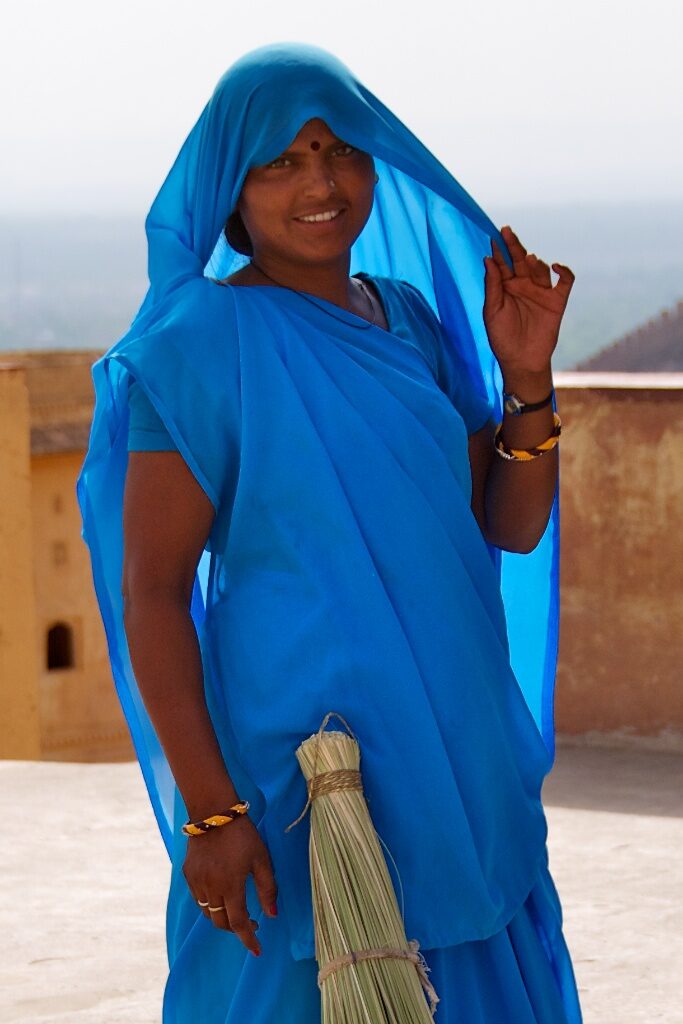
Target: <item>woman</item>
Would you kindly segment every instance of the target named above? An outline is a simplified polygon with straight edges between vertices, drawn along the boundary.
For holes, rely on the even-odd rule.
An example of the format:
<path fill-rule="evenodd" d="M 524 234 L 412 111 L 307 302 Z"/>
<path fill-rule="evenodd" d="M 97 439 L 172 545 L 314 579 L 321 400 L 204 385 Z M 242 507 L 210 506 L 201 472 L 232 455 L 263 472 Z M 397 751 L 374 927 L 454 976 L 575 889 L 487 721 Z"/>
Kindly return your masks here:
<path fill-rule="evenodd" d="M 312 1022 L 320 1019 L 306 827 L 287 829 L 306 802 L 306 785 L 293 752 L 331 709 L 342 713 L 360 741 L 364 790 L 375 826 L 397 865 L 407 937 L 419 939 L 439 998 L 439 1022 L 552 1024 L 581 1021 L 571 962 L 561 931 L 561 908 L 548 868 L 541 786 L 553 759 L 552 697 L 557 620 L 557 432 L 550 361 L 574 275 L 560 264 L 555 288 L 547 264 L 529 255 L 509 228 L 503 236 L 428 150 L 335 57 L 307 44 L 272 44 L 247 54 L 228 69 L 188 138 L 147 217 L 150 288 L 131 329 L 92 367 L 97 401 L 89 448 L 77 489 L 116 683 L 172 866 L 167 919 L 169 967 L 163 1022 Z M 249 812 L 189 839 L 181 827 L 227 811 L 247 800 Z M 502 389 L 533 408 L 504 414 L 500 450 L 493 445 Z"/>

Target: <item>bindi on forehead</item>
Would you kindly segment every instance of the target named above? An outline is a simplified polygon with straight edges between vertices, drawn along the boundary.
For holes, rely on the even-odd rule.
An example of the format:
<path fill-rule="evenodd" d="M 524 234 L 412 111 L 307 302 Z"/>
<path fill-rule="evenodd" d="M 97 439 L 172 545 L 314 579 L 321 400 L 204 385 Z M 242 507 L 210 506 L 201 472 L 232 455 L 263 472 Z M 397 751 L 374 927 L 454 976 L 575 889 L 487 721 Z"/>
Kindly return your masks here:
<path fill-rule="evenodd" d="M 320 148 L 320 144 L 317 140 L 313 140 L 311 143 L 310 147 L 311 149 L 316 151 Z"/>

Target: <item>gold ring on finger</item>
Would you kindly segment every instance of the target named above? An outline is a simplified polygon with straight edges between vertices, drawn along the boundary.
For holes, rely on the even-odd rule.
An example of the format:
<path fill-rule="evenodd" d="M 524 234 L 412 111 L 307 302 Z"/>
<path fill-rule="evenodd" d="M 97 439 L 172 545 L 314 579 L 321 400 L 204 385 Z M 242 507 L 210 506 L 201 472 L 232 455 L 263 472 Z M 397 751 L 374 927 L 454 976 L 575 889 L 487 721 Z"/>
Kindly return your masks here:
<path fill-rule="evenodd" d="M 215 912 L 225 910 L 225 906 L 214 907 L 208 906 L 209 911 L 211 912 Z"/>
<path fill-rule="evenodd" d="M 198 900 L 197 902 L 199 906 L 205 908 L 209 906 L 209 902 L 208 901 L 204 902 L 205 901 Z"/>

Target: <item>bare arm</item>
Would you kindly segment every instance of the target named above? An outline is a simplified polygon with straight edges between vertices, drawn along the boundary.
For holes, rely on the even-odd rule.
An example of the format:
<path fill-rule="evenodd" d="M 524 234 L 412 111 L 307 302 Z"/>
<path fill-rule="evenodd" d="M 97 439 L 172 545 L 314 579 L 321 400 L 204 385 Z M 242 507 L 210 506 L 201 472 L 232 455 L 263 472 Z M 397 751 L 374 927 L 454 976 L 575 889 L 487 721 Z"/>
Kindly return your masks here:
<path fill-rule="evenodd" d="M 240 798 L 227 771 L 205 700 L 201 652 L 190 609 L 195 572 L 214 519 L 214 507 L 177 451 L 129 452 L 124 502 L 124 568 L 123 572 L 124 622 L 134 672 L 144 702 L 192 821 L 226 809 Z M 273 916 L 277 889 L 269 852 L 248 813 L 199 837 L 189 837 L 183 873 L 194 900 L 203 904 L 202 912 L 218 928 L 235 932 L 247 948 L 258 956 L 261 949 L 254 933 L 259 924 L 249 917 L 245 891 L 246 876 L 251 872 L 263 910 Z"/>
<path fill-rule="evenodd" d="M 189 609 L 196 568 L 214 519 L 214 508 L 177 451 L 130 452 L 124 499 L 124 569 L 123 574 L 124 622 L 133 668 L 143 699 L 191 817 L 201 818 L 233 803 L 239 798 L 226 769 L 204 698 L 202 665 L 198 640 Z"/>
<path fill-rule="evenodd" d="M 501 458 L 493 449 L 494 421 L 489 419 L 484 426 L 469 438 L 469 453 L 472 472 L 472 510 L 487 541 L 501 549 L 528 554 L 537 546 L 545 530 L 550 514 L 557 481 L 559 460 L 557 447 L 532 460 L 520 462 Z M 541 409 L 516 416 L 507 412 L 503 416 L 502 438 L 509 447 L 528 448 L 543 441 L 551 434 L 554 424 L 552 407 L 548 405 Z M 540 375 L 505 379 L 505 389 L 518 391 L 527 402 L 539 401 L 547 395 L 552 385 L 552 377 L 549 370 Z"/>
<path fill-rule="evenodd" d="M 561 321 L 576 277 L 570 268 L 558 263 L 551 264 L 559 279 L 553 287 L 550 266 L 525 248 L 508 224 L 501 229 L 512 265 L 507 262 L 496 240 L 492 238 L 492 255 L 485 257 L 485 297 L 483 313 L 488 340 L 502 374 L 504 390 L 518 392 L 524 402 L 535 403 L 545 398 L 552 386 L 551 358 L 558 341 Z M 476 465 L 478 491 L 472 505 L 483 534 L 496 547 L 528 554 L 537 546 L 547 526 L 558 481 L 559 451 L 556 445 L 537 457 L 524 461 L 501 459 L 491 446 L 495 424 L 489 422 L 472 444 L 472 456 Z M 517 415 L 503 412 L 502 439 L 507 446 L 522 449 L 536 446 L 550 437 L 554 428 L 553 407 L 548 404 L 540 409 Z"/>

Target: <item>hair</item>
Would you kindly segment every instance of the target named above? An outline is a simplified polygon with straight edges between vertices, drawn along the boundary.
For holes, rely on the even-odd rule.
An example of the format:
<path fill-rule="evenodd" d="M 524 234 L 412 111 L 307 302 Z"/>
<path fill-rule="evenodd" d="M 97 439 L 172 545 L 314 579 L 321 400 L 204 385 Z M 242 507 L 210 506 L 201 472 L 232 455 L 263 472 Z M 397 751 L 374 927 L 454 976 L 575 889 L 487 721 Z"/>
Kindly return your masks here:
<path fill-rule="evenodd" d="M 229 216 L 224 227 L 224 234 L 230 246 L 239 253 L 249 256 L 253 256 L 253 249 L 251 241 L 239 211 L 235 210 Z"/>

